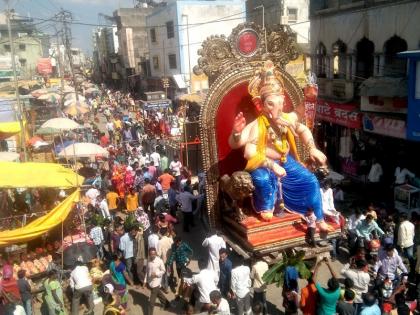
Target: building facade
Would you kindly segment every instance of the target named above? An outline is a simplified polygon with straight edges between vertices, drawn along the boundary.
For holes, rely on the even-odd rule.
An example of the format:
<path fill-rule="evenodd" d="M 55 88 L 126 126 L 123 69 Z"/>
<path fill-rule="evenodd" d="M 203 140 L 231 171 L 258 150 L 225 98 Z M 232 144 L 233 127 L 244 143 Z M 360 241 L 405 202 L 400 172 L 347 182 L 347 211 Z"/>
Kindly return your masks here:
<path fill-rule="evenodd" d="M 264 23 L 266 27 L 270 25 L 278 24 L 289 25 L 296 34 L 296 39 L 298 44 L 309 44 L 310 29 L 309 14 L 309 0 L 247 0 L 246 3 L 247 21 L 251 21 L 263 26 L 263 12 L 264 14 Z"/>
<path fill-rule="evenodd" d="M 319 126 L 319 143 L 323 145 L 335 169 L 360 179 L 366 180 L 372 158 L 380 158 L 384 169 L 394 169 L 398 163 L 409 164 L 415 168 L 410 152 L 419 149 L 418 144 L 407 140 L 406 130 L 407 112 L 407 76 L 409 68 L 407 60 L 399 57 L 398 53 L 419 48 L 420 38 L 417 22 L 420 18 L 420 8 L 419 1 L 396 0 L 364 0 L 360 1 L 340 0 L 310 1 L 311 41 L 311 65 L 318 78 L 319 100 L 317 111 Z M 392 183 L 393 173 L 384 174 L 384 179 Z"/>
<path fill-rule="evenodd" d="M 139 8 L 121 8 L 113 12 L 113 14 L 117 27 L 116 34 L 118 38 L 118 53 L 119 61 L 121 65 L 118 77 L 121 81 L 122 88 L 129 88 L 130 82 L 132 82 L 135 77 L 143 77 L 148 75 L 148 70 L 147 63 L 149 50 L 147 37 L 148 33 L 146 29 L 146 17 L 151 11 L 153 9 L 145 4 Z"/>
<path fill-rule="evenodd" d="M 39 58 L 48 57 L 49 40 L 48 36 L 37 31 L 34 25 L 26 20 L 16 17 L 12 17 L 11 21 L 12 35 L 14 43 L 15 57 L 18 75 L 22 78 L 29 79 L 37 73 L 36 68 Z M 4 61 L 8 58 L 11 60 L 11 46 L 9 40 L 7 21 L 4 14 L 0 14 L 0 36 L 1 40 L 0 47 L 0 55 Z M 5 63 L 0 66 L 0 80 L 10 80 L 13 76 L 11 67 L 11 63 Z"/>
<path fill-rule="evenodd" d="M 196 77 L 192 73 L 193 68 L 197 63 L 199 50 L 203 41 L 211 35 L 229 35 L 236 25 L 245 21 L 245 3 L 237 0 L 217 0 L 215 1 L 173 1 L 164 6 L 156 8 L 147 18 L 148 40 L 151 74 L 153 78 L 169 77 L 172 92 L 182 93 L 206 90 L 208 86 L 208 80 Z"/>

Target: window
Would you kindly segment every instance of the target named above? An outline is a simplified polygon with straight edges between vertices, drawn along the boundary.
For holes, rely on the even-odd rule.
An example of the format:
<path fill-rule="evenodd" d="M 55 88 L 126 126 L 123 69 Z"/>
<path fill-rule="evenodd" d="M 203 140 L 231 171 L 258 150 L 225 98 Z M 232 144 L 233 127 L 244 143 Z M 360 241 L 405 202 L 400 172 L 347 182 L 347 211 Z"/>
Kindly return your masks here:
<path fill-rule="evenodd" d="M 26 45 L 24 44 L 19 44 L 19 50 L 21 51 L 25 51 L 26 49 Z"/>
<path fill-rule="evenodd" d="M 4 47 L 5 51 L 7 52 L 11 52 L 11 46 L 9 44 L 5 44 Z"/>
<path fill-rule="evenodd" d="M 170 22 L 166 22 L 167 37 L 168 39 L 170 38 L 174 38 L 174 25 L 173 21 L 168 21 Z"/>
<path fill-rule="evenodd" d="M 20 64 L 22 68 L 25 68 L 26 66 L 26 59 L 22 58 L 23 59 L 19 59 Z"/>
<path fill-rule="evenodd" d="M 152 43 L 156 43 L 157 39 L 156 41 L 156 31 L 153 27 L 150 31 L 150 35 L 151 41 Z"/>
<path fill-rule="evenodd" d="M 169 54 L 168 56 L 169 64 L 169 68 L 172 69 L 176 69 L 177 67 L 177 65 L 176 54 Z"/>
<path fill-rule="evenodd" d="M 296 8 L 287 8 L 288 16 L 288 23 L 296 23 L 298 18 L 298 9 Z"/>
<path fill-rule="evenodd" d="M 374 73 L 374 55 L 375 47 L 374 43 L 364 36 L 360 41 L 357 42 L 356 47 L 356 73 L 355 75 L 359 78 L 367 78 L 371 77 Z"/>
<path fill-rule="evenodd" d="M 347 47 L 345 43 L 339 39 L 332 45 L 333 59 L 333 72 L 334 78 L 341 78 L 341 79 L 346 77 L 346 61 L 347 63 L 346 57 Z"/>
<path fill-rule="evenodd" d="M 153 69 L 158 70 L 159 68 L 159 57 L 157 56 L 153 56 L 152 61 L 153 59 Z"/>
<path fill-rule="evenodd" d="M 407 42 L 403 39 L 395 35 L 389 39 L 385 42 L 384 47 L 385 63 L 383 71 L 384 76 L 397 77 L 404 77 L 406 74 L 406 70 L 407 60 L 403 59 L 397 57 L 397 53 L 407 50 Z"/>
<path fill-rule="evenodd" d="M 318 77 L 326 77 L 326 49 L 325 45 L 321 42 L 320 42 L 317 47 L 316 50 L 316 73 Z"/>

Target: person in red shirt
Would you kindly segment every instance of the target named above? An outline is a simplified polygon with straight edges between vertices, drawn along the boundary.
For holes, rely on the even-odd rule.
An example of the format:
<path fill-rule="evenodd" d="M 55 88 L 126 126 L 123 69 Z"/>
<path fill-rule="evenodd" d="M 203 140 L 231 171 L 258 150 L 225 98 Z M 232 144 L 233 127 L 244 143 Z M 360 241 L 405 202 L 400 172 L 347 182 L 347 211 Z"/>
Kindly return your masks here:
<path fill-rule="evenodd" d="M 160 176 L 159 176 L 158 180 L 160 183 L 162 187 L 163 192 L 167 192 L 170 188 L 170 185 L 172 181 L 175 181 L 175 177 L 168 173 L 171 171 L 169 169 L 165 169 L 163 174 Z"/>
<path fill-rule="evenodd" d="M 110 142 L 108 137 L 104 134 L 106 133 L 101 133 L 100 144 L 102 147 L 106 147 L 108 146 Z"/>

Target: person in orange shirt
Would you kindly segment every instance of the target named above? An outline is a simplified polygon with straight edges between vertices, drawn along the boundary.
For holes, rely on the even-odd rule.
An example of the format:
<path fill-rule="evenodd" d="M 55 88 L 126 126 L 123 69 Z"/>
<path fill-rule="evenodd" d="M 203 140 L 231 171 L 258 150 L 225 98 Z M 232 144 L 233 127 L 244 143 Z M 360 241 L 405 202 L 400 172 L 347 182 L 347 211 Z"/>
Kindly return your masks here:
<path fill-rule="evenodd" d="M 303 314 L 304 315 L 312 315 L 317 313 L 317 298 L 318 300 L 317 291 L 314 281 L 313 280 L 313 275 L 310 275 L 312 276 L 308 279 L 308 283 L 307 286 L 301 289 L 300 308 Z"/>
<path fill-rule="evenodd" d="M 108 204 L 108 208 L 110 212 L 111 215 L 114 216 L 118 209 L 118 206 L 119 196 L 113 189 L 106 194 L 106 199 Z"/>
<path fill-rule="evenodd" d="M 169 169 L 165 169 L 163 174 L 160 176 L 159 176 L 158 180 L 160 183 L 162 187 L 163 192 L 167 192 L 168 191 L 170 187 L 170 183 L 173 181 L 175 181 L 175 178 L 169 173 L 170 171 Z"/>
<path fill-rule="evenodd" d="M 129 190 L 129 192 L 126 197 L 126 209 L 129 213 L 130 212 L 136 211 L 139 205 L 138 197 L 138 193 L 135 191 L 133 187 L 132 186 Z"/>

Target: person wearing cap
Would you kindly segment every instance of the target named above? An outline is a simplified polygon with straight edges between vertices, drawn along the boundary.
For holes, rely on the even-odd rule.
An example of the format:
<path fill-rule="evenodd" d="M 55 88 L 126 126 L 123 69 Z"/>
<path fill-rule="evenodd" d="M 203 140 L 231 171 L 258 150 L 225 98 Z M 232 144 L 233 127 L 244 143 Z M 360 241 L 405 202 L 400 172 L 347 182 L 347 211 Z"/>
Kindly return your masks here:
<path fill-rule="evenodd" d="M 367 293 L 370 281 L 370 276 L 368 272 L 368 263 L 364 260 L 356 260 L 355 265 L 356 263 L 356 268 L 354 269 L 350 267 L 350 264 L 346 264 L 342 270 L 341 269 L 341 274 L 345 277 L 353 281 L 354 285 L 352 289 L 355 293 L 354 302 L 356 310 L 359 311 L 361 307 L 363 302 L 362 295 L 363 293 Z"/>

